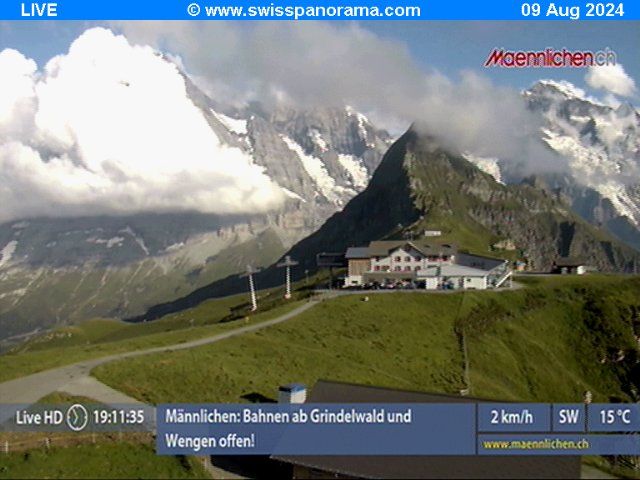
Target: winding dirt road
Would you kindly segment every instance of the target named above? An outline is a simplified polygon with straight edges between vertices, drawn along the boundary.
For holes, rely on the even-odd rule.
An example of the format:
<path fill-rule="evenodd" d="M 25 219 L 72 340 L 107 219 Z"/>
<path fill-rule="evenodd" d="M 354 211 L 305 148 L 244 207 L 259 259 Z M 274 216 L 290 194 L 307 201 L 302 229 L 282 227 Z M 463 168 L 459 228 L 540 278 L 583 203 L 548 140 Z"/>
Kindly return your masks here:
<path fill-rule="evenodd" d="M 30 375 L 5 382 L 0 384 L 0 403 L 7 404 L 31 404 L 43 397 L 55 391 L 61 391 L 76 395 L 85 396 L 106 404 L 125 403 L 140 403 L 139 401 L 111 388 L 90 376 L 91 370 L 99 365 L 117 360 L 154 353 L 181 350 L 215 343 L 232 337 L 259 330 L 290 320 L 318 304 L 320 300 L 314 299 L 277 318 L 252 325 L 242 327 L 212 336 L 183 343 L 116 354 L 95 359 L 87 360 Z"/>

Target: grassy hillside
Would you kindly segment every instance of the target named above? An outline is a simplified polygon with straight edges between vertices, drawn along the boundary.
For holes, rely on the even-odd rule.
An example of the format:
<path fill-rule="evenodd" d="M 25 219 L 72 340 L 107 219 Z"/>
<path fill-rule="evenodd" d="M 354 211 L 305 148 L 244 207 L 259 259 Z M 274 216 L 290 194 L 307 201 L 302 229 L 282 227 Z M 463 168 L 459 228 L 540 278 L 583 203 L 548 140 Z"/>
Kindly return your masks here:
<path fill-rule="evenodd" d="M 245 321 L 247 294 L 207 301 L 196 308 L 170 315 L 158 321 L 134 324 L 111 320 L 92 320 L 68 327 L 63 327 L 31 340 L 7 353 L 0 356 L 0 382 L 79 361 L 124 352 L 181 343 L 191 340 L 211 336 L 242 325 L 265 321 L 288 312 L 301 303 L 295 299 L 287 303 L 281 301 L 281 290 L 261 291 L 261 310 L 248 316 Z"/>
<path fill-rule="evenodd" d="M 480 396 L 510 400 L 555 401 L 581 401 L 586 390 L 590 390 L 599 401 L 622 400 L 628 401 L 636 397 L 634 393 L 639 380 L 636 363 L 638 356 L 637 344 L 634 337 L 638 332 L 640 308 L 640 278 L 587 277 L 583 279 L 567 278 L 536 279 L 530 288 L 479 302 L 471 297 L 466 299 L 468 313 L 458 322 L 458 329 L 465 332 L 470 360 L 470 375 L 473 394 Z M 625 360 L 617 361 L 619 350 L 624 352 Z"/>
<path fill-rule="evenodd" d="M 319 378 L 398 386 L 409 389 L 421 385 L 430 390 L 454 392 L 462 388 L 462 359 L 451 316 L 459 307 L 461 297 L 452 295 L 429 295 L 415 293 L 401 295 L 402 307 L 397 309 L 398 295 L 373 295 L 368 303 L 357 296 L 350 296 L 323 303 L 285 324 L 218 343 L 210 348 L 195 348 L 188 351 L 146 356 L 131 361 L 108 364 L 95 371 L 98 378 L 137 398 L 154 403 L 165 401 L 206 401 L 237 402 L 252 394 L 274 398 L 279 384 L 295 381 L 312 384 Z"/>
<path fill-rule="evenodd" d="M 312 385 L 321 378 L 417 390 L 456 393 L 464 387 L 461 341 L 463 334 L 467 344 L 472 395 L 489 398 L 546 401 L 581 401 L 584 391 L 590 390 L 598 402 L 613 399 L 633 400 L 638 383 L 636 331 L 640 322 L 640 278 L 599 276 L 586 278 L 532 279 L 529 288 L 502 292 L 470 292 L 451 294 L 404 293 L 370 295 L 367 303 L 360 295 L 339 298 L 325 303 L 284 324 L 208 346 L 160 355 L 150 355 L 100 366 L 93 372 L 100 380 L 132 396 L 153 403 L 176 401 L 204 401 L 235 402 L 255 398 L 274 398 L 279 384 L 296 381 Z"/>
<path fill-rule="evenodd" d="M 108 478 L 204 478 L 208 477 L 201 465 L 194 459 L 185 457 L 157 456 L 153 445 L 133 443 L 126 442 L 88 444 L 65 447 L 53 447 L 49 450 L 41 449 L 3 454 L 0 458 L 0 478 L 14 479 L 45 478 L 75 479 Z"/>
<path fill-rule="evenodd" d="M 170 299 L 179 298 L 208 283 L 244 271 L 248 262 L 262 267 L 270 265 L 280 257 L 285 249 L 275 232 L 269 229 L 250 240 L 227 247 L 204 260 L 200 266 L 189 258 L 165 256 L 150 257 L 130 263 L 105 266 L 98 264 L 81 267 L 72 265 L 56 267 L 23 265 L 3 272 L 0 284 L 0 340 L 13 335 L 72 323 L 96 317 L 125 318 L 141 314 L 152 306 Z"/>

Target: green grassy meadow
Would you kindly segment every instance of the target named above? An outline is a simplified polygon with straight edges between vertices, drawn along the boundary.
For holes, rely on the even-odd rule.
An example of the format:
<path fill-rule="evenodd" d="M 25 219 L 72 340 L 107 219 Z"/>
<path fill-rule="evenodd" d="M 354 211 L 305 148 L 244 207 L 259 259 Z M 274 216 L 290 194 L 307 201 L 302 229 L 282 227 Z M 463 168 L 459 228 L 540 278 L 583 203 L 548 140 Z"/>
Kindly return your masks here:
<path fill-rule="evenodd" d="M 276 398 L 278 385 L 295 381 L 312 386 L 319 378 L 421 391 L 457 394 L 468 386 L 472 396 L 490 399 L 553 402 L 581 402 L 585 391 L 591 391 L 596 402 L 639 401 L 640 378 L 637 338 L 640 334 L 640 277 L 592 275 L 583 277 L 522 276 L 517 279 L 523 288 L 502 292 L 480 291 L 440 294 L 413 292 L 348 295 L 325 301 L 285 323 L 209 345 L 179 351 L 156 353 L 103 364 L 91 372 L 101 381 L 146 403 L 175 402 L 244 402 Z M 10 366 L 14 377 L 59 365 L 118 352 L 182 342 L 273 318 L 303 303 L 302 294 L 289 304 L 276 299 L 263 301 L 263 311 L 245 320 L 231 314 L 247 301 L 244 296 L 213 300 L 153 322 L 132 325 L 99 319 L 68 327 L 31 341 L 0 358 L 0 366 Z M 59 478 L 131 477 L 194 478 L 206 475 L 196 458 L 156 456 L 150 442 L 126 440 L 122 443 L 106 440 L 91 444 L 55 446 L 0 456 L 0 478 L 54 477 Z M 68 402 L 75 399 L 58 392 L 45 397 L 42 402 Z M 465 344 L 471 384 L 464 382 Z M 0 379 L 8 373 L 0 368 Z"/>
<path fill-rule="evenodd" d="M 394 386 L 411 389 L 419 383 L 437 391 L 455 391 L 462 387 L 461 371 L 462 359 L 453 327 L 447 313 L 458 308 L 459 300 L 456 296 L 443 296 L 424 311 L 425 301 L 434 297 L 422 294 L 403 294 L 401 308 L 389 308 L 397 304 L 395 295 L 373 295 L 369 302 L 363 302 L 359 296 L 350 296 L 324 302 L 287 323 L 218 343 L 213 348 L 195 348 L 188 351 L 146 356 L 134 360 L 126 366 L 118 362 L 99 367 L 95 373 L 98 378 L 148 402 L 173 401 L 209 401 L 232 402 L 242 401 L 242 396 L 257 393 L 273 398 L 279 384 L 294 381 L 311 384 L 318 378 L 324 377 L 347 381 L 354 380 L 354 371 L 361 382 Z"/>
<path fill-rule="evenodd" d="M 97 378 L 129 395 L 151 403 L 179 401 L 202 402 L 239 402 L 254 394 L 273 399 L 280 384 L 297 380 L 311 386 L 320 378 L 408 389 L 457 394 L 464 386 L 461 340 L 463 333 L 467 344 L 472 395 L 495 399 L 545 401 L 581 401 L 585 391 L 590 389 L 596 401 L 632 400 L 637 382 L 637 344 L 634 337 L 640 318 L 640 278 L 595 276 L 582 278 L 525 278 L 528 288 L 505 292 L 470 292 L 451 294 L 402 293 L 372 294 L 366 303 L 361 295 L 343 297 L 325 302 L 286 323 L 208 346 L 168 353 L 148 355 L 98 366 L 93 372 Z M 625 360 L 616 361 L 619 351 L 625 352 Z"/>
<path fill-rule="evenodd" d="M 194 308 L 166 316 L 156 321 L 132 324 L 114 320 L 96 319 L 58 329 L 33 339 L 0 356 L 0 382 L 84 360 L 107 356 L 113 354 L 182 343 L 192 340 L 215 335 L 244 325 L 268 320 L 288 312 L 301 304 L 301 296 L 287 304 L 273 298 L 266 308 L 244 318 L 242 314 L 233 313 L 237 308 L 241 312 L 247 300 L 246 294 L 207 301 Z M 277 296 L 279 292 L 261 292 L 265 301 L 269 298 Z"/>
<path fill-rule="evenodd" d="M 15 479 L 45 478 L 76 479 L 109 478 L 207 478 L 206 472 L 197 460 L 188 457 L 156 456 L 154 444 L 143 444 L 124 441 L 115 443 L 110 442 L 91 444 L 84 444 L 66 447 L 54 447 L 0 455 L 0 478 Z"/>

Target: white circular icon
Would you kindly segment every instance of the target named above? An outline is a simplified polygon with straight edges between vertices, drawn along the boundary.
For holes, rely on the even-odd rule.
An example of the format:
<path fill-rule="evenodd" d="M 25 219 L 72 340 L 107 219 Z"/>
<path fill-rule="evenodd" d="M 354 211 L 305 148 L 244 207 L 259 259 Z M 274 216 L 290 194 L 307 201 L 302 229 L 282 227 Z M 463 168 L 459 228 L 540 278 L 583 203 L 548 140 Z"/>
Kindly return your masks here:
<path fill-rule="evenodd" d="M 70 429 L 77 432 L 82 430 L 88 425 L 89 415 L 87 409 L 83 405 L 79 404 L 74 404 L 67 410 L 66 417 L 66 423 Z"/>
<path fill-rule="evenodd" d="M 189 15 L 194 17 L 199 15 L 200 11 L 200 6 L 196 3 L 191 3 L 187 8 L 187 12 Z"/>

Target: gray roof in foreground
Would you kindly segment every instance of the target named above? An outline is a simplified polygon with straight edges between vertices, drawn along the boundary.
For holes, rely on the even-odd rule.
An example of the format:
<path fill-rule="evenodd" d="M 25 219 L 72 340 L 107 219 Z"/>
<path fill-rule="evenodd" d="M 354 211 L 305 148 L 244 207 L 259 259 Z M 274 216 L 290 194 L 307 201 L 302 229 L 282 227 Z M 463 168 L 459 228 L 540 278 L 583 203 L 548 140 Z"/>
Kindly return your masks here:
<path fill-rule="evenodd" d="M 421 478 L 425 479 L 436 478 L 579 478 L 581 466 L 580 457 L 576 456 L 274 456 L 277 460 L 355 478 Z M 309 401 L 316 403 L 455 403 L 484 401 L 466 397 L 399 390 L 319 380 L 314 386 Z"/>

